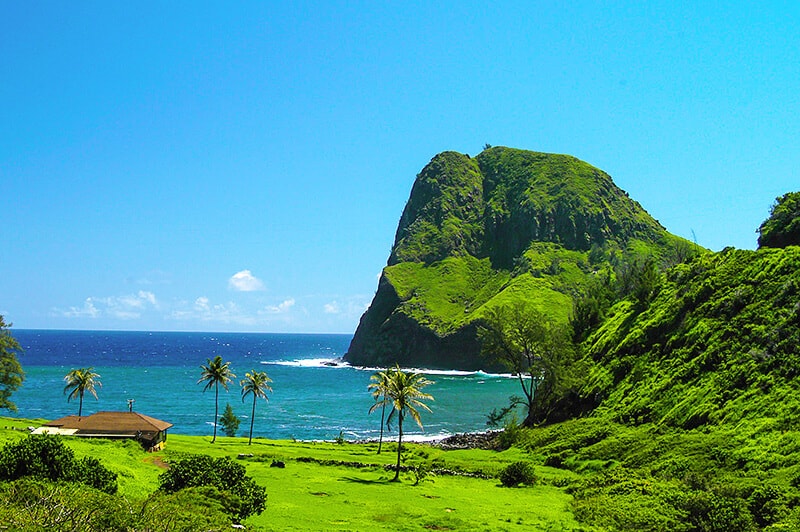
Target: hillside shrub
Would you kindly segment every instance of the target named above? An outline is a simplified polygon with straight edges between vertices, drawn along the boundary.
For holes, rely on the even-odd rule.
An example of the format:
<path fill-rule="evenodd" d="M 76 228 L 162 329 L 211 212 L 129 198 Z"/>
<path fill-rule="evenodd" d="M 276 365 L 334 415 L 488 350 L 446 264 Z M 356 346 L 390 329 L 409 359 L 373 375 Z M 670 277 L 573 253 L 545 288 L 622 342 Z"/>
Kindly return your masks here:
<path fill-rule="evenodd" d="M 531 463 L 526 461 L 518 461 L 510 464 L 504 468 L 500 474 L 500 480 L 502 485 L 506 487 L 514 487 L 521 484 L 526 485 L 531 485 L 535 483 L 536 479 L 534 469 Z"/>
<path fill-rule="evenodd" d="M 49 435 L 30 435 L 25 439 L 5 445 L 0 452 L 0 480 L 9 481 L 27 477 L 43 480 L 56 481 L 78 482 L 111 494 L 117 492 L 117 474 L 104 467 L 97 459 L 88 457 L 79 460 L 75 458 L 74 452 L 61 441 L 60 437 Z"/>
<path fill-rule="evenodd" d="M 209 486 L 216 488 L 220 494 L 220 501 L 228 514 L 241 521 L 251 515 L 261 513 L 265 508 L 267 496 L 265 488 L 257 485 L 253 479 L 247 475 L 245 467 L 235 462 L 228 457 L 215 458 L 205 455 L 192 455 L 170 464 L 170 468 L 159 476 L 160 490 L 169 493 L 174 493 L 187 488 Z"/>
<path fill-rule="evenodd" d="M 53 530 L 95 532 L 137 530 L 168 530 L 172 532 L 195 532 L 199 530 L 228 530 L 231 526 L 231 517 L 224 511 L 222 501 L 224 497 L 215 487 L 188 488 L 173 494 L 157 492 L 141 502 L 132 502 L 119 495 L 111 495 L 78 483 L 53 482 L 26 477 L 15 481 L 0 483 L 0 530 Z"/>

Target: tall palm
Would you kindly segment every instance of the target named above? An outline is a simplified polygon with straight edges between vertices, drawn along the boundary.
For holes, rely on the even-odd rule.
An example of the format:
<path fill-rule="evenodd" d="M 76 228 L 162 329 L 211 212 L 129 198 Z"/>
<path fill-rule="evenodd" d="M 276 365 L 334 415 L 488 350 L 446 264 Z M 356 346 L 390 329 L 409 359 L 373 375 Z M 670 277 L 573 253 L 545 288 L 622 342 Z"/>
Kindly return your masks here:
<path fill-rule="evenodd" d="M 391 370 L 380 371 L 372 375 L 369 380 L 374 381 L 368 385 L 368 389 L 372 390 L 372 395 L 376 402 L 370 409 L 369 413 L 373 413 L 380 405 L 382 413 L 381 418 L 379 444 L 377 454 L 381 453 L 383 433 L 385 418 L 385 412 L 388 401 L 388 392 Z"/>
<path fill-rule="evenodd" d="M 82 406 L 84 395 L 87 391 L 97 399 L 98 398 L 96 388 L 103 386 L 99 380 L 100 375 L 94 372 L 92 367 L 71 370 L 64 378 L 66 385 L 64 389 L 65 395 L 69 390 L 68 402 L 76 397 L 79 397 L 79 409 L 78 416 L 82 416 Z"/>
<path fill-rule="evenodd" d="M 203 391 L 204 392 L 213 387 L 215 391 L 215 402 L 214 431 L 211 443 L 214 443 L 216 439 L 218 416 L 218 403 L 219 385 L 223 386 L 227 392 L 229 383 L 236 377 L 230 368 L 230 362 L 223 362 L 222 357 L 218 355 L 213 359 L 207 359 L 207 365 L 201 365 L 201 377 L 196 383 L 206 382 Z"/>
<path fill-rule="evenodd" d="M 268 402 L 267 392 L 271 392 L 272 388 L 268 385 L 273 380 L 264 372 L 258 372 L 252 369 L 251 372 L 246 374 L 245 379 L 240 381 L 242 397 L 243 403 L 248 394 L 253 396 L 253 402 L 248 445 L 251 445 L 257 398 L 262 398 Z"/>
<path fill-rule="evenodd" d="M 418 408 L 431 411 L 422 400 L 433 400 L 432 396 L 420 390 L 433 383 L 421 374 L 410 372 L 404 372 L 397 365 L 391 372 L 387 390 L 387 395 L 392 404 L 392 408 L 387 421 L 387 427 L 395 417 L 398 422 L 398 443 L 396 472 L 392 482 L 399 481 L 403 427 L 403 423 L 406 415 L 410 415 L 419 426 L 423 429 Z"/>

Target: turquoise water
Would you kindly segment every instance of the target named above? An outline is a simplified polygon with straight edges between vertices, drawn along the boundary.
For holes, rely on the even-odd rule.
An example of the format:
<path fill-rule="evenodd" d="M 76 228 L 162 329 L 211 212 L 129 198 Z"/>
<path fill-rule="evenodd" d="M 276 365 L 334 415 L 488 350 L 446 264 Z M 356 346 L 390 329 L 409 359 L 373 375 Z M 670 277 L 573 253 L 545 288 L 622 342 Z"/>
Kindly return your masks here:
<path fill-rule="evenodd" d="M 273 380 L 269 402 L 260 401 L 257 405 L 254 436 L 271 438 L 332 439 L 341 433 L 348 439 L 378 438 L 380 413 L 367 414 L 373 400 L 367 388 L 375 368 L 354 368 L 339 362 L 350 342 L 350 335 L 172 333 L 14 330 L 13 334 L 26 351 L 19 358 L 26 373 L 25 383 L 12 397 L 18 408 L 17 417 L 53 419 L 78 412 L 78 402 L 68 402 L 63 392 L 65 374 L 72 368 L 93 366 L 101 381 L 97 400 L 90 396 L 84 397 L 84 414 L 107 410 L 127 410 L 128 399 L 134 399 L 134 410 L 173 423 L 172 433 L 209 435 L 213 432 L 214 390 L 203 393 L 203 385 L 196 383 L 200 376 L 200 365 L 218 354 L 228 361 L 237 377 L 227 393 L 220 389 L 220 414 L 228 402 L 242 421 L 240 435 L 246 435 L 253 399 L 242 402 L 238 381 L 250 370 L 266 371 Z M 509 396 L 518 393 L 516 380 L 504 376 L 479 373 L 430 371 L 420 370 L 435 382 L 425 390 L 434 396 L 430 413 L 423 413 L 424 431 L 411 424 L 404 428 L 417 439 L 433 438 L 455 433 L 485 430 L 486 413 L 506 403 Z"/>

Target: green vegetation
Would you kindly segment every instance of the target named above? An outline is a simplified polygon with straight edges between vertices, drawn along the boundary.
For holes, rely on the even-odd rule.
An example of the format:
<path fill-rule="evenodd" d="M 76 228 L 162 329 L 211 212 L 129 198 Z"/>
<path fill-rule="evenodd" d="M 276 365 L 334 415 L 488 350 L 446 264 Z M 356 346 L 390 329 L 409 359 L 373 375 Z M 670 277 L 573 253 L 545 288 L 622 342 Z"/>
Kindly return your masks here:
<path fill-rule="evenodd" d="M 254 480 L 246 474 L 245 467 L 235 462 L 229 457 L 214 458 L 207 455 L 192 455 L 172 462 L 167 470 L 159 476 L 159 489 L 168 493 L 173 493 L 189 488 L 210 487 L 217 491 L 207 492 L 207 497 L 218 500 L 227 514 L 234 520 L 238 522 L 252 515 L 260 513 L 265 509 L 267 496 L 265 488 L 256 484 Z"/>
<path fill-rule="evenodd" d="M 474 160 L 457 154 L 438 155 L 420 175 L 398 229 L 395 246 L 369 311 L 362 319 L 346 358 L 356 364 L 419 364 L 470 369 L 481 368 L 478 338 L 496 363 L 520 375 L 523 395 L 489 417 L 496 423 L 518 403 L 528 407 L 525 428 L 511 418 L 496 445 L 525 452 L 525 462 L 574 473 L 565 481 L 577 519 L 590 530 L 800 530 L 800 302 L 800 192 L 781 196 L 760 228 L 759 251 L 725 250 L 712 254 L 666 232 L 601 171 L 571 157 L 489 147 Z M 537 339 L 544 327 L 571 326 L 572 355 L 553 357 L 549 366 Z M 528 466 L 508 467 L 508 484 Z"/>
<path fill-rule="evenodd" d="M 253 369 L 245 377 L 240 383 L 243 403 L 247 395 L 252 395 L 253 401 L 249 434 L 249 444 L 252 444 L 252 439 L 257 399 L 262 398 L 268 402 L 267 392 L 271 392 L 272 388 L 268 384 L 273 381 L 268 376 L 266 372 L 258 372 Z"/>
<path fill-rule="evenodd" d="M 94 372 L 92 367 L 71 370 L 64 378 L 66 384 L 64 388 L 64 394 L 69 393 L 67 397 L 68 402 L 76 397 L 79 397 L 79 407 L 78 416 L 82 416 L 82 406 L 85 393 L 88 392 L 97 399 L 97 393 L 96 388 L 102 386 L 99 378 L 101 376 Z"/>
<path fill-rule="evenodd" d="M 379 439 L 378 443 L 377 454 L 381 453 L 383 441 L 386 407 L 388 403 L 388 394 L 390 383 L 391 370 L 377 372 L 370 377 L 371 382 L 368 387 L 372 392 L 373 397 L 376 402 L 376 406 L 370 409 L 370 414 L 377 408 L 377 403 L 380 403 L 381 411 L 381 415 Z"/>
<path fill-rule="evenodd" d="M 515 487 L 521 484 L 527 485 L 531 485 L 535 483 L 535 474 L 533 465 L 527 461 L 517 461 L 510 464 L 503 469 L 499 476 L 502 485 L 506 487 Z"/>
<path fill-rule="evenodd" d="M 219 421 L 218 406 L 219 385 L 223 386 L 227 391 L 230 382 L 236 377 L 230 368 L 230 362 L 224 362 L 221 356 L 217 355 L 214 359 L 207 359 L 207 365 L 201 365 L 201 377 L 197 383 L 205 383 L 203 390 L 204 392 L 211 388 L 214 388 L 215 394 L 215 408 L 213 437 L 211 443 L 216 442 L 217 425 Z"/>
<path fill-rule="evenodd" d="M 567 530 L 590 530 L 576 522 L 569 507 L 572 499 L 565 489 L 578 475 L 570 471 L 533 464 L 537 486 L 508 490 L 499 481 L 500 472 L 511 463 L 528 459 L 527 452 L 515 447 L 501 452 L 477 449 L 448 451 L 435 447 L 404 442 L 400 482 L 391 482 L 395 467 L 393 453 L 375 454 L 377 443 L 355 444 L 351 443 L 272 441 L 255 438 L 250 446 L 247 438 L 219 437 L 215 446 L 208 446 L 209 437 L 170 435 L 166 450 L 148 454 L 135 445 L 117 441 L 64 438 L 64 442 L 79 456 L 93 455 L 119 476 L 119 493 L 114 497 L 78 484 L 0 482 L 0 522 L 36 529 L 35 523 L 51 524 L 57 514 L 48 511 L 57 506 L 63 514 L 71 513 L 79 524 L 69 530 L 147 530 L 229 530 L 231 521 L 225 505 L 229 503 L 222 491 L 211 487 L 187 488 L 172 494 L 159 490 L 159 477 L 166 465 L 202 453 L 216 459 L 228 459 L 244 467 L 247 475 L 270 494 L 265 510 L 242 521 L 248 530 Z M 0 418 L 0 444 L 25 439 L 25 427 L 37 421 Z M 428 473 L 415 487 L 418 474 L 427 469 Z M 270 467 L 274 462 L 283 462 L 285 467 Z M 384 444 L 394 452 L 397 443 Z M 27 492 L 24 500 L 18 495 Z"/>
<path fill-rule="evenodd" d="M 227 403 L 223 414 L 220 418 L 219 421 L 226 436 L 233 437 L 236 435 L 241 421 L 235 414 L 231 405 Z"/>
<path fill-rule="evenodd" d="M 95 457 L 86 457 L 76 460 L 73 451 L 56 436 L 40 435 L 31 435 L 25 439 L 5 445 L 0 451 L 0 480 L 9 481 L 30 477 L 39 480 L 77 482 L 110 494 L 117 493 L 117 474 L 107 470 Z"/>
<path fill-rule="evenodd" d="M 770 217 L 762 223 L 758 230 L 759 234 L 758 242 L 760 247 L 782 248 L 791 245 L 800 245 L 800 192 L 794 192 L 778 197 L 771 209 Z"/>
<path fill-rule="evenodd" d="M 386 372 L 386 386 L 379 390 L 379 394 L 375 396 L 376 402 L 370 409 L 370 413 L 379 407 L 384 409 L 387 404 L 393 406 L 386 422 L 388 428 L 396 418 L 398 425 L 397 461 L 393 481 L 399 481 L 401 462 L 403 423 L 406 415 L 410 415 L 421 429 L 423 426 L 418 408 L 431 412 L 430 408 L 422 401 L 427 400 L 433 400 L 432 395 L 420 391 L 425 387 L 433 383 L 420 374 L 412 372 L 404 372 L 398 366 Z"/>
<path fill-rule="evenodd" d="M 21 366 L 18 361 L 17 354 L 23 352 L 18 342 L 14 339 L 9 330 L 12 325 L 4 323 L 4 317 L 0 314 L 0 409 L 7 409 L 11 411 L 16 411 L 16 406 L 10 399 L 11 394 L 20 387 L 24 379 L 24 373 Z"/>

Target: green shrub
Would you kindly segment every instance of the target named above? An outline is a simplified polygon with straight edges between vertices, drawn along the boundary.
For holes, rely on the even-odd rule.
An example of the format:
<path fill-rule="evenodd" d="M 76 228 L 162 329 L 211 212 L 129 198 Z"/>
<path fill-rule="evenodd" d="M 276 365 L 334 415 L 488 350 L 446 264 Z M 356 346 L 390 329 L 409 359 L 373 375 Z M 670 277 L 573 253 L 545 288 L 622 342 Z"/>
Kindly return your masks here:
<path fill-rule="evenodd" d="M 244 467 L 236 463 L 228 457 L 215 458 L 205 455 L 193 455 L 170 464 L 170 468 L 159 476 L 160 490 L 169 493 L 174 493 L 189 487 L 213 486 L 221 493 L 224 500 L 221 501 L 227 513 L 238 520 L 244 519 L 251 515 L 261 513 L 265 508 L 267 496 L 265 488 L 257 485 L 253 479 L 247 475 Z"/>
<path fill-rule="evenodd" d="M 755 521 L 761 528 L 778 522 L 785 518 L 789 512 L 787 505 L 788 501 L 785 492 L 777 486 L 769 484 L 762 484 L 755 489 L 748 499 L 748 505 Z"/>
<path fill-rule="evenodd" d="M 0 450 L 0 480 L 15 480 L 25 477 L 54 481 L 78 482 L 111 494 L 117 492 L 117 474 L 107 469 L 95 458 L 76 459 L 72 450 L 64 444 L 58 436 L 44 435 L 31 435 L 25 439 L 8 444 Z"/>
<path fill-rule="evenodd" d="M 15 481 L 0 483 L 0 529 L 19 530 L 71 530 L 89 532 L 148 530 L 168 530 L 174 532 L 194 532 L 200 530 L 229 530 L 231 525 L 231 518 L 223 509 L 226 496 L 213 487 L 188 488 L 173 494 L 157 492 L 141 503 L 133 503 L 118 495 L 111 495 L 78 483 L 52 482 L 27 477 Z"/>
<path fill-rule="evenodd" d="M 220 424 L 222 427 L 224 433 L 229 437 L 235 437 L 236 433 L 238 430 L 241 420 L 235 414 L 230 404 L 228 402 L 223 414 L 220 418 Z"/>
<path fill-rule="evenodd" d="M 517 486 L 521 484 L 530 485 L 534 484 L 536 479 L 534 469 L 531 463 L 526 461 L 518 461 L 510 464 L 500 473 L 500 480 L 503 486 L 510 487 Z"/>

